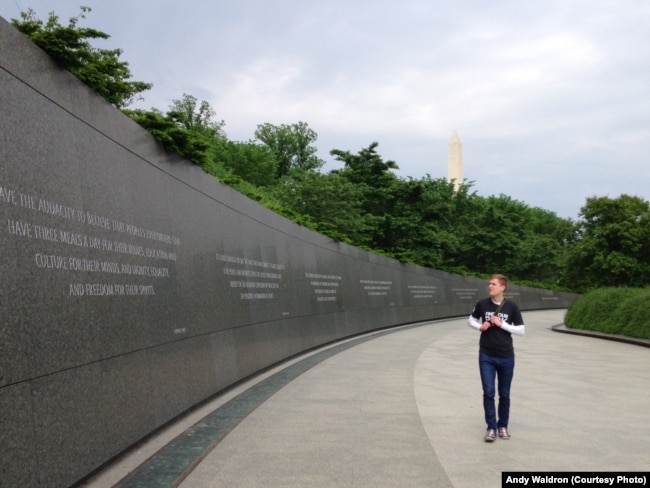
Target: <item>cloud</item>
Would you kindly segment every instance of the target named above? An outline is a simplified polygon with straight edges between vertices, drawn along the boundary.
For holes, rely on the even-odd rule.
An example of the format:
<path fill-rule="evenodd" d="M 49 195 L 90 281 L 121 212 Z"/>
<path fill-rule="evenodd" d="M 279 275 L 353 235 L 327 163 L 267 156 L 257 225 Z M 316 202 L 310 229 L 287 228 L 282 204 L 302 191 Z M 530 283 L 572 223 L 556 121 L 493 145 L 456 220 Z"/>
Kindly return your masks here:
<path fill-rule="evenodd" d="M 143 106 L 165 109 L 185 92 L 209 102 L 224 121 L 229 137 L 238 140 L 252 139 L 257 124 L 307 122 L 318 134 L 319 156 L 333 164 L 328 154 L 331 149 L 359 150 L 378 140 L 381 157 L 398 162 L 401 177 L 446 177 L 448 140 L 457 129 L 463 143 L 466 176 L 480 194 L 502 194 L 574 219 L 587 197 L 595 193 L 613 196 L 628 192 L 648 199 L 650 139 L 650 3 L 645 0 L 589 0 L 533 2 L 464 0 L 453 2 L 410 0 L 371 0 L 317 2 L 244 0 L 237 2 L 142 0 L 137 2 L 86 0 L 93 9 L 87 23 L 112 35 L 110 46 L 122 48 L 136 79 L 155 83 Z M 79 6 L 71 0 L 59 0 L 56 7 L 63 18 L 76 14 Z M 42 15 L 52 9 L 46 0 L 32 0 L 30 6 Z M 17 18 L 19 6 L 5 6 L 0 15 Z"/>

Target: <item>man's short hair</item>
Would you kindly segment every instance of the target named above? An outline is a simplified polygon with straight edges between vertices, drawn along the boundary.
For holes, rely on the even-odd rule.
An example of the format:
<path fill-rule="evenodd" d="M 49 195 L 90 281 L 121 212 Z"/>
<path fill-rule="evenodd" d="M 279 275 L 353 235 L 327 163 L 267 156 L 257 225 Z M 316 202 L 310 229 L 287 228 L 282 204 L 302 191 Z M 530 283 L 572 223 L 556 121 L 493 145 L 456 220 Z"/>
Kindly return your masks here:
<path fill-rule="evenodd" d="M 507 290 L 508 283 L 508 279 L 505 275 L 501 274 L 494 274 L 489 278 L 492 279 L 497 279 L 500 283 L 501 285 L 506 287 Z"/>

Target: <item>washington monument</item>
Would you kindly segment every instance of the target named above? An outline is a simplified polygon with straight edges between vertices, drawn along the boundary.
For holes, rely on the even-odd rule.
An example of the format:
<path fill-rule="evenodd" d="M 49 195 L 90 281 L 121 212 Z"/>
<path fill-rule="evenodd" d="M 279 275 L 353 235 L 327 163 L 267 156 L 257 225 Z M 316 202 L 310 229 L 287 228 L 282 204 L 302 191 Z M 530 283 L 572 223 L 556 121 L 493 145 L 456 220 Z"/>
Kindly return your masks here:
<path fill-rule="evenodd" d="M 462 148 L 461 142 L 455 129 L 450 141 L 449 146 L 448 175 L 448 182 L 454 182 L 454 191 L 458 191 L 459 187 L 463 184 L 463 171 Z"/>

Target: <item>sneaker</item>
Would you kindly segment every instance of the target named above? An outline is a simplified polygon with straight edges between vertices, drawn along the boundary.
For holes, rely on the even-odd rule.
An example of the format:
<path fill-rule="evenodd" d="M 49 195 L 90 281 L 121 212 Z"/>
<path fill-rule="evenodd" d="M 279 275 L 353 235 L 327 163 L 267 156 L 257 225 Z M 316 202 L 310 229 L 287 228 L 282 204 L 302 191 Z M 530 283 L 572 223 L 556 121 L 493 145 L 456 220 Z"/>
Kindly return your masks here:
<path fill-rule="evenodd" d="M 496 440 L 496 431 L 493 429 L 488 429 L 486 432 L 485 436 L 484 438 L 485 442 L 492 442 Z"/>
<path fill-rule="evenodd" d="M 498 434 L 501 439 L 510 439 L 510 435 L 506 427 L 500 427 L 498 430 Z"/>

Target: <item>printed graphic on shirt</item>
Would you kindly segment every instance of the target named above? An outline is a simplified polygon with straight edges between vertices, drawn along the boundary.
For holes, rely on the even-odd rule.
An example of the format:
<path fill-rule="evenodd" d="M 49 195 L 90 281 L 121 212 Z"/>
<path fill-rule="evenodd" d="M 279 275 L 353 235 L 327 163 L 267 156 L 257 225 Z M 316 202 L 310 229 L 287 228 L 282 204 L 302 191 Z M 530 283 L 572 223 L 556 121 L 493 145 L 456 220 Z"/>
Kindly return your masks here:
<path fill-rule="evenodd" d="M 501 321 L 505 322 L 509 322 L 508 319 L 509 315 L 504 313 L 499 312 L 497 315 Z M 485 315 L 485 321 L 490 321 L 491 318 L 494 314 L 494 312 L 486 312 Z"/>

